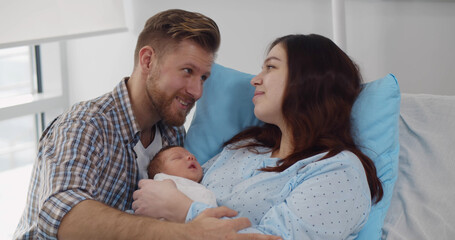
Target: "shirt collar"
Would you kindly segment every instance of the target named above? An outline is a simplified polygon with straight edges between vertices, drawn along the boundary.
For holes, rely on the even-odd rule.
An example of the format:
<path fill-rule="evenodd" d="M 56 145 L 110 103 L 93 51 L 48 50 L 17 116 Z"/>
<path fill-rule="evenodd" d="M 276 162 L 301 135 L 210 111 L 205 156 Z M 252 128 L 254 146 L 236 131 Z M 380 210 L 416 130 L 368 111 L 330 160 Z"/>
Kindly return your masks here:
<path fill-rule="evenodd" d="M 119 116 L 119 121 L 120 125 L 119 127 L 125 143 L 137 142 L 139 138 L 139 133 L 140 129 L 138 124 L 133 113 L 131 103 L 126 84 L 129 78 L 130 77 L 126 77 L 113 89 L 113 95 L 114 101 L 118 110 Z"/>

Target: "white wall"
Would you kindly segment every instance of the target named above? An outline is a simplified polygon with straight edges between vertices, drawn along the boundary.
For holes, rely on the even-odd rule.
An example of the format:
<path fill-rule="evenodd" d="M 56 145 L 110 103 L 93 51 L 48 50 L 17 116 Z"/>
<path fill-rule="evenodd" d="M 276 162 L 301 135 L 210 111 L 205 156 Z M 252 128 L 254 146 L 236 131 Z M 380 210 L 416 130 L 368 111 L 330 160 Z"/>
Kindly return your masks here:
<path fill-rule="evenodd" d="M 393 73 L 397 76 L 402 92 L 415 93 L 427 93 L 449 95 L 455 95 L 455 1 L 440 1 L 436 0 L 428 1 L 346 1 L 347 35 L 348 40 L 347 52 L 355 59 L 362 69 L 365 80 L 372 80 L 389 72 Z"/>
<path fill-rule="evenodd" d="M 154 1 L 146 0 L 124 0 L 128 32 L 68 41 L 68 51 L 70 103 L 95 97 L 110 90 L 125 76 L 131 74 L 133 63 L 133 53 L 137 36 L 148 18 L 158 12 L 170 8 L 179 8 L 201 12 L 213 18 L 218 24 L 221 30 L 222 40 L 217 62 L 229 67 L 250 73 L 258 72 L 268 44 L 276 37 L 292 33 L 317 33 L 332 38 L 331 11 L 331 0 L 287 0 L 283 1 L 265 0 L 224 1 L 198 0 L 189 1 L 181 0 Z M 455 95 L 455 49 L 452 45 L 455 41 L 455 2 L 439 1 L 400 1 L 346 0 L 347 53 L 360 65 L 365 81 L 371 81 L 381 77 L 390 72 L 397 76 L 402 92 L 413 93 L 425 93 Z"/>

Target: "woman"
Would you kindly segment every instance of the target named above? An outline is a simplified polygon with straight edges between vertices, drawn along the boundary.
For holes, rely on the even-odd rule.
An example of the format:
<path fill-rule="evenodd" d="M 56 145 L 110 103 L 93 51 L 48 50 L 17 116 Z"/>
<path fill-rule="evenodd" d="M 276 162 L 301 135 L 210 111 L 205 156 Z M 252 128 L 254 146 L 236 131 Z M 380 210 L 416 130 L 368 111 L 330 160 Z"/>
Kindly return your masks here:
<path fill-rule="evenodd" d="M 261 72 L 250 81 L 256 89 L 253 99 L 255 116 L 267 124 L 263 126 L 254 127 L 241 132 L 227 142 L 222 152 L 204 165 L 205 175 L 201 183 L 211 190 L 215 192 L 218 204 L 237 210 L 240 217 L 247 217 L 253 225 L 241 232 L 253 232 L 277 235 L 285 239 L 353 239 L 366 222 L 372 203 L 376 203 L 382 198 L 383 190 L 372 161 L 358 149 L 354 142 L 351 132 L 351 109 L 361 89 L 361 77 L 356 66 L 343 51 L 327 38 L 317 35 L 289 35 L 277 39 L 272 43 Z M 154 204 L 169 220 L 179 220 L 174 216 L 186 216 L 186 221 L 191 220 L 210 206 L 196 202 L 187 202 L 183 210 L 171 201 Z M 137 203 L 136 208 L 140 213 L 145 213 Z"/>

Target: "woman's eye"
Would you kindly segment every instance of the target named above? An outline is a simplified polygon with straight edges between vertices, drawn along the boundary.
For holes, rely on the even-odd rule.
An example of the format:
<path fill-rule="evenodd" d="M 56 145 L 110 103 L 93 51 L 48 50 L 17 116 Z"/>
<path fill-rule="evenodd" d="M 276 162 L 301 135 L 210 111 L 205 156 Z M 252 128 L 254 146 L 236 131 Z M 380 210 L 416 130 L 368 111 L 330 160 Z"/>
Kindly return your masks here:
<path fill-rule="evenodd" d="M 266 70 L 270 70 L 274 68 L 276 68 L 272 65 L 266 65 Z"/>
<path fill-rule="evenodd" d="M 183 69 L 186 73 L 191 74 L 193 73 L 193 70 L 189 68 L 185 68 Z"/>
<path fill-rule="evenodd" d="M 201 78 L 201 79 L 204 83 L 206 81 L 208 77 L 206 75 L 202 75 Z"/>

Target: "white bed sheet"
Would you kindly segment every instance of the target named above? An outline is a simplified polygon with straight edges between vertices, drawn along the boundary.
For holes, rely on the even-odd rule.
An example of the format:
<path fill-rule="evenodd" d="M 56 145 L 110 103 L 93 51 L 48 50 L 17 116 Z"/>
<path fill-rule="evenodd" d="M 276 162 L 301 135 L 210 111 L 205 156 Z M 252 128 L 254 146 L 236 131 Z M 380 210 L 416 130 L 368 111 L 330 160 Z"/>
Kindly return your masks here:
<path fill-rule="evenodd" d="M 383 228 L 383 239 L 453 239 L 455 235 L 455 187 L 455 96 L 440 96 L 419 94 L 403 94 L 400 115 L 400 149 L 398 178 L 395 187 L 391 204 Z"/>

